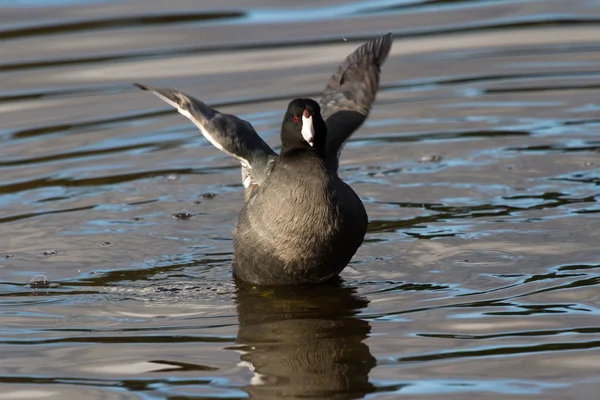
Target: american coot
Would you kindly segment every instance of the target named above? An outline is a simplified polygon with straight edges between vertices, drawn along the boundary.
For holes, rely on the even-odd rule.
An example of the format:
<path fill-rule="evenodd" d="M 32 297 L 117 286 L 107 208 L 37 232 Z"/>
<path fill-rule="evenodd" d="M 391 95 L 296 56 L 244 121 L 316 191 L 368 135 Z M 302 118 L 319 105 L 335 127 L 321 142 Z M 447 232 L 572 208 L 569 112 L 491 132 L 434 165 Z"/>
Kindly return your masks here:
<path fill-rule="evenodd" d="M 323 282 L 339 274 L 350 261 L 364 239 L 368 220 L 362 202 L 353 190 L 338 177 L 338 157 L 345 142 L 367 117 L 378 91 L 380 70 L 391 48 L 393 37 L 388 33 L 361 46 L 344 60 L 330 79 L 319 104 L 312 99 L 295 99 L 289 105 L 282 122 L 281 133 L 282 148 L 279 156 L 262 140 L 250 124 L 232 115 L 223 114 L 209 107 L 204 103 L 178 91 L 136 84 L 139 88 L 149 91 L 174 107 L 193 122 L 214 146 L 239 160 L 242 166 L 242 179 L 245 190 L 245 200 L 234 234 L 234 253 L 233 272 L 239 278 L 250 283 L 264 285 L 292 285 Z"/>

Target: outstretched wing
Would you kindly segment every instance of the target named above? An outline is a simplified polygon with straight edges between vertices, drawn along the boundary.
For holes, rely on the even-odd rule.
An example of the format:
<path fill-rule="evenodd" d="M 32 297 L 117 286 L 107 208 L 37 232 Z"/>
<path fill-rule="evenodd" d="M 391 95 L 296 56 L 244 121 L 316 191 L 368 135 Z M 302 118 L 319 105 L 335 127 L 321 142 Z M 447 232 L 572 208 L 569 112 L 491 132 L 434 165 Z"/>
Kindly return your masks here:
<path fill-rule="evenodd" d="M 269 174 L 277 155 L 259 136 L 250 123 L 233 115 L 223 114 L 198 100 L 181 92 L 166 88 L 158 88 L 135 83 L 134 85 L 155 95 L 178 110 L 183 115 L 192 121 L 199 129 L 202 134 L 217 148 L 227 154 L 239 160 L 242 166 L 242 180 L 245 188 L 250 190 L 256 185 L 262 184 Z"/>
<path fill-rule="evenodd" d="M 393 34 L 389 33 L 381 37 L 372 40 L 361 46 L 347 57 L 339 66 L 336 72 L 330 79 L 320 101 L 321 111 L 328 128 L 326 144 L 326 152 L 328 160 L 337 171 L 340 153 L 345 142 L 350 136 L 365 120 L 369 114 L 379 88 L 380 69 L 389 54 L 393 40 Z"/>

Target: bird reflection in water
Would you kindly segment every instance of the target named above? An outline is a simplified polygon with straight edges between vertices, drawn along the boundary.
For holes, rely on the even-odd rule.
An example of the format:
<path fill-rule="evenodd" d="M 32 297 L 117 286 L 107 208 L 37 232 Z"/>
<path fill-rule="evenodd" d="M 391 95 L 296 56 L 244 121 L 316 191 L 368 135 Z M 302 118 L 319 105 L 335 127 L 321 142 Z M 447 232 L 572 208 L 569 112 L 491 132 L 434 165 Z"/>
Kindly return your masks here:
<path fill-rule="evenodd" d="M 368 300 L 358 295 L 355 288 L 344 285 L 340 279 L 333 283 L 308 287 L 291 287 L 269 288 L 254 287 L 237 281 L 237 296 L 236 300 L 240 326 L 235 349 L 242 353 L 241 363 L 255 373 L 249 385 L 245 389 L 252 398 L 263 399 L 316 398 L 331 399 L 350 399 L 361 398 L 375 389 L 368 381 L 369 371 L 377 364 L 364 341 L 368 336 L 371 328 L 368 322 L 357 317 L 358 312 L 368 305 Z"/>

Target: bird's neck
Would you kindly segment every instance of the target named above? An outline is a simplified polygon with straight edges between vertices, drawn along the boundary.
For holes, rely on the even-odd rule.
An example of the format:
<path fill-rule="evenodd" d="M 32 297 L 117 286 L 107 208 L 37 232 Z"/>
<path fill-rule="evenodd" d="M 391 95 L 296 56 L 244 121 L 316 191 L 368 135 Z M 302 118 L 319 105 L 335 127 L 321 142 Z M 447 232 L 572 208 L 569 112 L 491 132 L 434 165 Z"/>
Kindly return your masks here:
<path fill-rule="evenodd" d="M 325 153 L 324 149 L 312 147 L 306 143 L 307 144 L 287 145 L 283 145 L 280 152 L 280 156 L 291 157 L 317 157 L 323 160 L 325 159 Z"/>

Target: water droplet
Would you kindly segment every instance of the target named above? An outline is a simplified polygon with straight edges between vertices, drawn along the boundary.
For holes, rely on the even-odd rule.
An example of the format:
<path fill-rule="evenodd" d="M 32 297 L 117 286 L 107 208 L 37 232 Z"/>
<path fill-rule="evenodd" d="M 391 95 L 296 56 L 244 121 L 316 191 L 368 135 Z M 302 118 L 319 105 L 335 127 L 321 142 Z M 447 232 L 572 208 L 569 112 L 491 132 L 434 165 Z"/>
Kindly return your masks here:
<path fill-rule="evenodd" d="M 442 160 L 442 156 L 440 155 L 428 155 L 421 157 L 419 160 L 420 163 L 436 163 L 441 161 Z"/>
<path fill-rule="evenodd" d="M 51 283 L 48 279 L 48 278 L 43 275 L 34 275 L 36 276 L 32 277 L 28 284 L 30 287 L 35 289 L 42 288 L 49 288 L 51 284 Z"/>
<path fill-rule="evenodd" d="M 180 220 L 188 220 L 194 217 L 196 215 L 193 213 L 187 212 L 183 211 L 185 212 L 181 212 L 173 214 L 172 213 L 173 218 Z"/>

